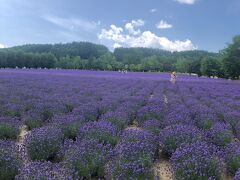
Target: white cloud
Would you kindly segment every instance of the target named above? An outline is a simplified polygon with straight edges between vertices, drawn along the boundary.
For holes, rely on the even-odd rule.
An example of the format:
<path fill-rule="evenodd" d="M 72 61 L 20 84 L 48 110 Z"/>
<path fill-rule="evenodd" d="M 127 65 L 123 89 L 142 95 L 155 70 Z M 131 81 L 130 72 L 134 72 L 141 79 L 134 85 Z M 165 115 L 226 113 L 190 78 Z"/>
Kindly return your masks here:
<path fill-rule="evenodd" d="M 6 47 L 2 44 L 0 44 L 0 49 L 3 48 L 4 48 Z"/>
<path fill-rule="evenodd" d="M 197 1 L 195 0 L 175 0 L 182 4 L 186 4 L 191 5 L 195 3 Z"/>
<path fill-rule="evenodd" d="M 166 21 L 162 20 L 157 24 L 156 23 L 156 27 L 159 29 L 168 29 L 173 27 L 173 25 L 167 23 Z"/>
<path fill-rule="evenodd" d="M 116 49 L 114 48 L 118 48 L 122 47 L 122 45 L 118 43 L 114 43 L 113 48 Z"/>
<path fill-rule="evenodd" d="M 62 28 L 67 29 L 72 31 L 76 31 L 81 30 L 90 31 L 96 29 L 97 25 L 99 25 L 99 22 L 89 21 L 84 19 L 78 18 L 63 18 L 55 16 L 44 16 L 43 19 Z"/>
<path fill-rule="evenodd" d="M 139 20 L 132 20 L 132 25 L 133 23 L 134 27 L 140 27 L 145 25 L 145 21 L 141 19 L 137 19 Z"/>
<path fill-rule="evenodd" d="M 154 8 L 150 10 L 151 13 L 155 13 L 157 10 L 158 9 Z"/>
<path fill-rule="evenodd" d="M 101 34 L 98 35 L 98 38 L 101 39 L 106 39 L 111 40 L 117 42 L 123 42 L 125 41 L 125 37 L 121 34 L 123 31 L 124 30 L 120 27 L 114 26 L 116 25 L 111 25 L 109 30 L 103 29 L 102 28 Z"/>
<path fill-rule="evenodd" d="M 124 33 L 123 29 L 114 25 L 111 25 L 109 30 L 103 29 L 102 30 L 100 34 L 98 36 L 99 40 L 103 40 L 112 42 L 114 48 L 122 46 L 125 47 L 146 47 L 157 48 L 172 51 L 180 51 L 193 50 L 198 48 L 188 39 L 187 39 L 183 41 L 178 40 L 172 41 L 170 40 L 166 37 L 160 37 L 150 31 L 145 31 L 137 35 L 133 35 L 127 31 L 127 32 Z"/>
<path fill-rule="evenodd" d="M 145 22 L 141 19 L 137 19 L 139 20 L 133 20 L 130 22 L 125 24 L 125 29 L 128 30 L 129 34 L 136 35 L 140 34 L 141 33 L 140 29 L 136 29 L 142 26 L 144 26 Z"/>
<path fill-rule="evenodd" d="M 121 27 L 114 26 L 116 25 L 112 25 L 110 26 L 113 31 L 113 33 L 119 34 L 124 31 L 123 30 Z"/>

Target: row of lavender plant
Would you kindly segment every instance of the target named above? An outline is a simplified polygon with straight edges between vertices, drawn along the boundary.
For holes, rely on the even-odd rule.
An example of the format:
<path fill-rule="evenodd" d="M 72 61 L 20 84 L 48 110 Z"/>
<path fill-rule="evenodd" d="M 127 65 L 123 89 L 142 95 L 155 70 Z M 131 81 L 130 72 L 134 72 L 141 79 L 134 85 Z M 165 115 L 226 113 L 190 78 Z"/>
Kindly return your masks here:
<path fill-rule="evenodd" d="M 234 175 L 240 166 L 239 155 L 239 142 L 235 142 L 234 136 L 235 134 L 233 129 L 237 127 L 230 123 L 232 121 L 239 122 L 239 112 L 234 114 L 234 116 L 229 117 L 229 110 L 234 111 L 239 107 L 235 106 L 224 106 L 228 110 L 223 110 L 224 104 L 221 104 L 220 110 L 216 106 L 219 102 L 217 92 L 214 98 L 209 97 L 211 93 L 209 86 L 212 87 L 209 83 L 194 84 L 184 83 L 179 83 L 174 86 L 168 86 L 168 90 L 166 91 L 168 99 L 168 107 L 165 116 L 166 127 L 162 131 L 160 134 L 160 143 L 162 146 L 165 153 L 171 158 L 174 174 L 177 179 L 200 179 L 204 178 L 217 179 L 223 178 L 225 167 L 230 175 Z M 218 91 L 223 90 L 221 89 L 222 84 L 219 84 Z M 233 104 L 238 104 L 238 99 L 235 99 Z M 235 92 L 239 91 L 237 88 Z M 237 95 L 232 94 L 233 97 Z"/>
<path fill-rule="evenodd" d="M 1 104 L 0 111 L 1 116 L 0 121 L 0 161 L 0 179 L 39 179 L 43 178 L 50 179 L 78 179 L 94 177 L 112 179 L 153 179 L 153 165 L 160 148 L 170 158 L 176 179 L 220 179 L 225 168 L 232 176 L 236 173 L 236 178 L 240 175 L 236 172 L 240 165 L 240 159 L 239 142 L 234 142 L 238 136 L 239 112 L 239 89 L 236 83 L 219 80 L 201 79 L 185 77 L 179 77 L 179 82 L 172 84 L 166 81 L 165 73 L 162 78 L 153 74 L 129 74 L 124 77 L 114 73 L 104 73 L 99 77 L 99 73 L 91 72 L 66 72 L 56 75 L 52 72 L 41 73 L 35 71 L 29 72 L 3 73 L 0 79 L 1 86 L 0 97 Z M 22 146 L 16 144 L 20 129 L 25 123 L 30 131 L 25 138 Z M 139 127 L 133 128 L 126 128 L 136 121 Z"/>
<path fill-rule="evenodd" d="M 69 177 L 73 178 L 82 177 L 90 177 L 95 176 L 100 177 L 105 175 L 101 169 L 107 161 L 104 160 L 114 147 L 118 142 L 121 133 L 131 122 L 135 115 L 137 108 L 144 103 L 145 90 L 150 88 L 147 85 L 144 89 L 142 81 L 137 81 L 133 85 L 122 81 L 118 83 L 95 79 L 98 83 L 94 82 L 94 88 L 99 90 L 99 92 L 93 91 L 91 84 L 84 79 L 76 86 L 70 82 L 71 86 L 60 78 L 54 78 L 43 86 L 35 82 L 36 87 L 41 93 L 35 93 L 31 100 L 23 101 L 23 105 L 16 102 L 17 108 L 3 107 L 1 115 L 5 118 L 1 122 L 10 126 L 7 130 L 5 125 L 1 127 L 6 130 L 6 134 L 3 134 L 3 139 L 16 139 L 21 125 L 14 123 L 18 121 L 22 124 L 26 124 L 31 131 L 25 138 L 24 143 L 27 155 L 30 161 L 24 165 L 17 178 L 30 178 L 47 177 L 62 178 Z M 83 96 L 71 98 L 71 92 L 57 92 L 53 89 L 64 88 L 62 87 L 69 86 L 75 90 L 77 95 L 82 92 Z M 28 90 L 18 86 L 18 80 L 16 86 L 21 90 L 17 91 L 23 93 L 26 98 Z M 18 120 L 4 122 L 6 117 L 13 117 Z M 86 89 L 79 93 L 81 83 Z M 56 174 L 51 174 L 52 169 L 56 169 Z M 14 137 L 10 129 L 16 131 Z M 19 81 L 28 79 L 25 76 Z M 58 83 L 51 84 L 55 79 Z M 46 163 L 51 160 L 54 164 Z M 69 175 L 70 170 L 75 174 Z M 16 81 L 15 77 L 9 81 Z M 18 173 L 16 172 L 10 176 L 12 177 Z M 69 144 L 70 139 L 75 141 Z M 39 83 L 44 80 L 40 78 Z M 15 94 L 10 98 L 15 98 Z M 60 167 L 58 172 L 56 167 Z M 3 100 L 10 101 L 8 98 Z M 99 83 L 99 87 L 95 85 Z M 40 97 L 43 92 L 43 97 Z M 55 96 L 52 99 L 51 95 Z M 10 92 L 6 90 L 3 92 Z M 92 81 L 92 79 L 87 80 Z"/>

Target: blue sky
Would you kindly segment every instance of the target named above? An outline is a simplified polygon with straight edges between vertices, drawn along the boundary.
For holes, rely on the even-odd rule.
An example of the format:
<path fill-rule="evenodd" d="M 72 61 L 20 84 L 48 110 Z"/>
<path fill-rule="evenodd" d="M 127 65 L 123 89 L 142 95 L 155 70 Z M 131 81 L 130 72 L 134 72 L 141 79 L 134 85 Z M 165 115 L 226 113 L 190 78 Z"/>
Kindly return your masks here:
<path fill-rule="evenodd" d="M 104 44 L 112 50 L 115 47 L 139 47 L 137 46 L 158 48 L 173 51 L 180 51 L 196 49 L 212 51 L 217 52 L 226 46 L 231 40 L 234 35 L 240 34 L 240 0 L 123 0 L 119 1 L 113 0 L 41 0 L 0 0 L 0 47 L 10 47 L 16 45 L 31 43 L 53 43 L 79 41 L 87 41 Z"/>

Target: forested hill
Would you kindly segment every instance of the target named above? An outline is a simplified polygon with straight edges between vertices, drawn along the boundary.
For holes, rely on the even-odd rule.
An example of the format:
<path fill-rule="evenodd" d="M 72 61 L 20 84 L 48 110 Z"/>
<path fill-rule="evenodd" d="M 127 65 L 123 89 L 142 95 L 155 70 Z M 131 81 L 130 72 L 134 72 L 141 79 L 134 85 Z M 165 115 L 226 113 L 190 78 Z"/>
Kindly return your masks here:
<path fill-rule="evenodd" d="M 164 58 L 173 58 L 175 59 L 180 58 L 197 59 L 202 58 L 206 56 L 216 56 L 217 54 L 218 53 L 214 53 L 200 50 L 187 51 L 177 52 L 172 52 L 164 50 L 159 49 L 147 48 L 118 48 L 114 50 L 114 54 L 118 61 L 122 61 L 132 59 L 132 60 L 134 64 L 136 63 L 141 59 L 153 56 L 156 56 Z"/>
<path fill-rule="evenodd" d="M 69 56 L 72 57 L 79 56 L 84 59 L 98 58 L 110 52 L 107 47 L 103 45 L 95 44 L 88 42 L 71 42 L 73 43 L 59 44 L 30 44 L 8 48 L 11 50 L 17 51 L 21 51 L 27 53 L 51 53 L 57 58 Z M 124 62 L 127 64 L 139 64 L 145 58 L 156 56 L 162 58 L 170 58 L 174 59 L 183 58 L 198 60 L 206 56 L 214 56 L 218 54 L 205 51 L 197 50 L 192 51 L 174 52 L 167 51 L 159 49 L 148 48 L 144 48 L 138 47 L 140 48 L 117 48 L 113 51 L 117 61 Z"/>
<path fill-rule="evenodd" d="M 87 42 L 77 42 L 62 44 L 32 44 L 0 49 L 0 68 L 13 68 L 17 67 L 22 68 L 22 67 L 33 68 L 52 68 L 75 69 L 113 70 L 125 69 L 131 71 L 155 71 L 166 72 L 175 71 L 185 73 L 195 73 L 199 75 L 215 76 L 231 78 L 238 78 L 240 74 L 240 56 L 239 52 L 240 40 L 240 36 L 233 37 L 233 43 L 219 53 L 213 53 L 199 50 L 179 52 L 173 52 L 149 48 L 116 48 L 113 53 L 109 51 L 107 47 L 103 45 L 100 45 Z"/>
<path fill-rule="evenodd" d="M 21 51 L 28 53 L 51 53 L 57 58 L 63 57 L 68 55 L 69 56 L 73 57 L 75 56 L 79 56 L 83 59 L 88 59 L 94 57 L 99 57 L 109 52 L 108 48 L 106 46 L 102 45 L 95 44 L 88 42 L 71 42 L 73 43 L 59 44 L 31 44 L 19 46 L 16 46 L 10 49 Z"/>
<path fill-rule="evenodd" d="M 216 54 L 198 50 L 183 52 L 172 52 L 158 49 L 148 48 L 116 48 L 113 53 L 109 51 L 107 47 L 103 45 L 100 45 L 87 42 L 72 42 L 74 43 L 58 44 L 31 44 L 2 49 L 0 52 L 0 67 L 9 67 L 13 68 L 18 67 L 31 67 L 36 68 L 41 67 L 52 68 L 56 67 L 70 69 L 82 69 L 111 70 L 126 69 L 132 71 L 159 71 L 164 72 L 174 71 L 196 73 L 200 74 L 200 62 L 204 57 L 211 56 L 216 56 Z"/>

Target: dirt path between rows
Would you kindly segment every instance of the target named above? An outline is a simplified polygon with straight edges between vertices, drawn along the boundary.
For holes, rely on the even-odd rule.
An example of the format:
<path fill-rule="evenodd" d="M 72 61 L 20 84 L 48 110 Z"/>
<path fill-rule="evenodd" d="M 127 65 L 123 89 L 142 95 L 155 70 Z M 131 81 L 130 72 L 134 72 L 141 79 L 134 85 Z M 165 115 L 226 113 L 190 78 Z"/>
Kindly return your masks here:
<path fill-rule="evenodd" d="M 157 179 L 162 180 L 173 180 L 173 176 L 171 170 L 171 166 L 168 160 L 167 160 L 159 159 L 161 160 L 157 160 L 154 164 L 154 174 Z"/>
<path fill-rule="evenodd" d="M 172 180 L 174 179 L 171 165 L 168 158 L 165 157 L 161 151 L 159 151 L 159 156 L 156 160 L 154 164 L 154 174 L 156 178 L 156 179 L 163 180 Z M 166 95 L 164 93 L 163 97 L 164 103 L 167 107 L 168 101 L 168 99 Z"/>
<path fill-rule="evenodd" d="M 163 180 L 171 180 L 175 179 L 173 177 L 172 168 L 168 158 L 166 156 L 165 157 L 161 151 L 159 153 L 159 157 L 157 159 L 154 164 L 154 174 L 156 178 L 156 179 Z"/>
<path fill-rule="evenodd" d="M 137 120 L 133 120 L 132 124 L 127 127 L 126 130 L 131 129 L 138 130 L 142 130 L 142 128 L 138 126 L 138 124 Z"/>
<path fill-rule="evenodd" d="M 169 104 L 168 103 L 168 99 L 166 95 L 163 95 L 165 105 Z"/>
<path fill-rule="evenodd" d="M 169 160 L 167 159 L 162 155 L 161 155 L 155 160 L 154 164 L 154 168 L 153 166 L 155 180 L 173 180 L 173 174 L 172 176 L 171 166 Z M 132 124 L 126 128 L 126 130 L 130 129 L 139 130 L 145 130 L 138 126 L 138 124 L 136 120 L 134 120 Z"/>
<path fill-rule="evenodd" d="M 28 129 L 26 125 L 23 125 L 20 129 L 20 134 L 18 138 L 17 143 L 20 147 L 21 148 L 20 152 L 21 151 L 20 153 L 22 153 L 23 161 L 23 165 L 26 165 L 30 160 L 28 156 L 27 155 L 26 147 L 24 145 L 24 140 L 25 136 L 31 131 L 28 131 Z"/>
<path fill-rule="evenodd" d="M 27 126 L 25 125 L 23 125 L 20 130 L 20 134 L 18 138 L 18 144 L 23 144 L 24 138 L 27 133 L 28 133 Z"/>
<path fill-rule="evenodd" d="M 159 153 L 159 157 L 155 160 L 153 169 L 154 171 L 154 179 L 158 180 L 174 180 L 171 168 L 171 163 L 170 165 L 169 159 L 167 159 L 160 151 Z M 145 130 L 140 127 L 139 126 L 137 120 L 134 120 L 131 125 L 130 125 L 125 129 L 143 130 Z M 166 105 L 168 104 L 168 100 L 166 95 L 163 95 L 164 101 L 164 102 Z M 152 93 L 149 97 L 149 99 L 152 99 L 154 96 Z"/>

